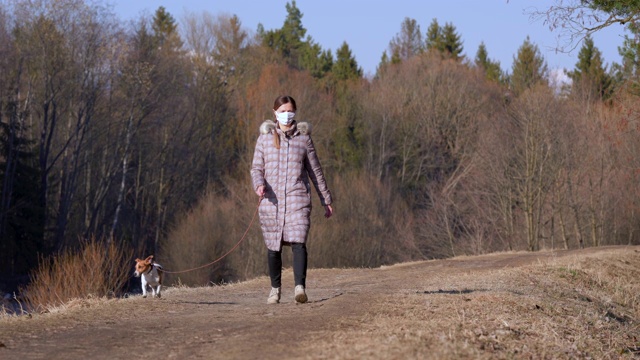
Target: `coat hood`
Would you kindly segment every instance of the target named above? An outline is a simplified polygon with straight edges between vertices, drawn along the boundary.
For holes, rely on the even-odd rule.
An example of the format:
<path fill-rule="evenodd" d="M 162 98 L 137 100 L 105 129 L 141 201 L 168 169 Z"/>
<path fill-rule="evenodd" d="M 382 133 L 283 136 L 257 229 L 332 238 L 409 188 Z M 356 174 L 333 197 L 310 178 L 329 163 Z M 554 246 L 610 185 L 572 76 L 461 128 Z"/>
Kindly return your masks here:
<path fill-rule="evenodd" d="M 301 135 L 311 135 L 312 129 L 312 125 L 307 122 L 296 122 L 296 127 Z M 267 134 L 276 128 L 276 123 L 271 120 L 265 120 L 260 127 L 260 134 Z"/>

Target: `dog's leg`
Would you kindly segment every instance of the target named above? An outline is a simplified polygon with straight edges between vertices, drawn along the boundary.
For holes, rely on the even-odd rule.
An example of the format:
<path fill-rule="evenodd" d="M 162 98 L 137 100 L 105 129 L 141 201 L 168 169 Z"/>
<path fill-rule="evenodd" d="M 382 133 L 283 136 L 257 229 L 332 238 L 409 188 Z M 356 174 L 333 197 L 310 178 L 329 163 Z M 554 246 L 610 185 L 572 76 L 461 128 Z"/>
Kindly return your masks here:
<path fill-rule="evenodd" d="M 143 298 L 146 298 L 147 296 L 147 282 L 144 276 L 141 277 L 142 290 L 143 294 Z"/>
<path fill-rule="evenodd" d="M 161 298 L 161 286 L 163 285 L 159 284 L 157 285 L 157 289 L 155 290 L 157 298 Z"/>

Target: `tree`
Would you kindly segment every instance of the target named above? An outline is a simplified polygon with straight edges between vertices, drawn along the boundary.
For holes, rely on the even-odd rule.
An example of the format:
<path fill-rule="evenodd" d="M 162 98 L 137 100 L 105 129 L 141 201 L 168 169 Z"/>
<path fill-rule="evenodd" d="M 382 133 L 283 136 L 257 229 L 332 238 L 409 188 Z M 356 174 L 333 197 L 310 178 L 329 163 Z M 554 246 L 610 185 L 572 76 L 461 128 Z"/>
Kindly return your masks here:
<path fill-rule="evenodd" d="M 616 24 L 631 26 L 640 20 L 640 3 L 636 0 L 556 0 L 556 5 L 550 7 L 545 11 L 533 11 L 529 14 L 535 19 L 543 19 L 545 24 L 549 26 L 551 31 L 560 31 L 560 38 L 566 39 L 564 43 L 559 45 L 558 49 L 562 51 L 572 51 L 585 38 L 598 31 Z"/>
<path fill-rule="evenodd" d="M 406 60 L 423 52 L 424 50 L 424 45 L 420 28 L 416 20 L 406 17 L 401 25 L 401 32 L 392 39 L 389 44 L 389 51 L 393 54 L 397 54 L 400 60 Z"/>
<path fill-rule="evenodd" d="M 447 58 L 451 58 L 456 60 L 460 59 L 463 49 L 461 39 L 459 34 L 457 34 L 455 26 L 450 23 L 446 23 L 444 27 L 440 27 L 436 19 L 433 20 L 426 34 L 426 50 L 435 50 Z"/>
<path fill-rule="evenodd" d="M 426 50 L 436 50 L 441 51 L 443 47 L 442 43 L 443 41 L 442 30 L 438 23 L 437 19 L 434 18 L 431 23 L 427 31 L 426 36 L 425 44 Z"/>
<path fill-rule="evenodd" d="M 442 30 L 443 42 L 443 52 L 452 58 L 456 60 L 460 59 L 463 49 L 462 43 L 460 35 L 456 32 L 456 28 L 450 23 L 446 23 Z"/>
<path fill-rule="evenodd" d="M 510 80 L 511 89 L 517 94 L 521 94 L 525 90 L 531 88 L 540 83 L 546 83 L 547 73 L 547 65 L 537 46 L 531 43 L 528 36 L 523 44 L 518 50 L 517 54 L 514 58 Z"/>
<path fill-rule="evenodd" d="M 629 82 L 630 86 L 629 88 L 636 94 L 640 94 L 640 22 L 638 23 L 629 24 L 628 28 L 634 37 L 626 35 L 622 46 L 618 48 L 619 53 L 622 57 L 622 65 L 618 67 L 617 72 L 618 72 L 617 76 L 623 81 Z"/>
<path fill-rule="evenodd" d="M 182 48 L 182 42 L 179 37 L 175 20 L 171 14 L 170 15 L 162 5 L 156 11 L 153 19 L 152 28 L 158 48 L 167 47 L 175 50 Z"/>
<path fill-rule="evenodd" d="M 478 48 L 475 59 L 475 65 L 481 69 L 484 73 L 486 78 L 489 80 L 497 82 L 503 82 L 503 74 L 498 61 L 493 61 L 488 58 L 488 53 L 485 45 L 482 41 Z"/>
<path fill-rule="evenodd" d="M 100 7 L 93 7 L 78 1 L 70 0 L 43 2 L 20 1 L 15 4 L 16 19 L 20 19 L 15 28 L 16 43 L 22 58 L 24 69 L 29 75 L 29 88 L 26 92 L 32 105 L 28 108 L 34 121 L 33 130 L 39 132 L 37 143 L 39 173 L 41 177 L 38 193 L 42 208 L 45 209 L 46 229 L 45 237 L 50 247 L 58 249 L 73 244 L 67 234 L 74 217 L 80 212 L 76 201 L 87 157 L 88 136 L 95 120 L 99 118 L 102 96 L 108 87 L 113 63 L 111 61 L 118 52 L 113 50 L 112 44 L 118 39 L 117 33 L 119 28 L 115 25 L 113 14 Z"/>
<path fill-rule="evenodd" d="M 307 41 L 301 49 L 299 60 L 299 63 L 302 69 L 308 70 L 315 78 L 321 78 L 326 74 L 331 71 L 333 64 L 333 56 L 330 50 L 322 50 L 321 46 L 313 41 L 309 36 Z"/>
<path fill-rule="evenodd" d="M 333 57 L 330 51 L 323 51 L 320 45 L 314 42 L 309 35 L 305 39 L 306 31 L 302 23 L 303 14 L 296 5 L 296 1 L 286 4 L 287 16 L 281 29 L 266 31 L 265 32 L 261 24 L 258 28 L 258 35 L 262 41 L 262 45 L 274 50 L 284 58 L 290 66 L 296 69 L 302 69 L 309 70 L 315 78 L 320 78 L 330 71 L 333 64 Z"/>
<path fill-rule="evenodd" d="M 608 98 L 611 94 L 612 86 L 612 77 L 606 73 L 606 69 L 603 63 L 601 52 L 595 47 L 592 39 L 589 36 L 585 38 L 583 45 L 578 54 L 578 60 L 573 71 L 569 72 L 568 75 L 572 80 L 572 94 L 586 99 L 601 100 Z"/>
<path fill-rule="evenodd" d="M 336 78 L 340 80 L 346 80 L 351 79 L 358 78 L 362 77 L 362 69 L 358 67 L 358 65 L 346 41 L 345 41 L 340 48 L 336 51 L 336 61 L 333 65 L 332 71 Z"/>
<path fill-rule="evenodd" d="M 26 114 L 20 111 L 20 101 L 6 103 L 2 102 L 3 108 L 0 114 L 0 243 L 0 274 L 24 274 L 37 265 L 39 254 L 47 250 L 43 247 L 44 225 L 44 208 L 38 200 L 38 194 L 32 190 L 37 187 L 40 177 L 39 170 L 37 166 L 37 157 L 33 149 L 34 142 L 26 138 Z M 2 96 L 6 101 L 8 97 Z"/>

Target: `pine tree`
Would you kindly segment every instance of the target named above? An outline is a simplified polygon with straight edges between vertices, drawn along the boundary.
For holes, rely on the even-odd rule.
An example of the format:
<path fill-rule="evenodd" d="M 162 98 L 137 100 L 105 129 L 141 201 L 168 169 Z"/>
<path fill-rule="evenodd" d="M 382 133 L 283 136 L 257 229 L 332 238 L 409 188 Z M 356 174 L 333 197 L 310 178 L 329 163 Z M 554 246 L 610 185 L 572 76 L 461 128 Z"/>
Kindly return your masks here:
<path fill-rule="evenodd" d="M 463 49 L 461 38 L 459 34 L 457 34 L 455 26 L 450 23 L 446 23 L 444 27 L 440 27 L 436 19 L 434 19 L 431 24 L 426 34 L 426 49 L 438 51 L 444 57 L 456 59 L 456 60 L 460 59 Z"/>
<path fill-rule="evenodd" d="M 630 89 L 635 93 L 640 94 L 640 25 L 636 24 L 630 24 L 628 28 L 632 35 L 631 37 L 626 35 L 622 46 L 617 49 L 622 58 L 622 65 L 617 67 L 617 78 L 621 81 L 627 82 L 631 85 Z"/>
<path fill-rule="evenodd" d="M 443 48 L 441 51 L 452 58 L 457 60 L 461 57 L 463 49 L 461 38 L 459 34 L 457 34 L 455 26 L 450 23 L 446 23 L 441 32 L 443 40 Z"/>
<path fill-rule="evenodd" d="M 32 190 L 38 187 L 40 176 L 35 152 L 31 149 L 34 143 L 25 137 L 26 130 L 17 108 L 14 104 L 9 103 L 7 108 L 8 122 L 0 121 L 0 188 L 1 205 L 0 210 L 0 273 L 23 274 L 37 265 L 37 255 L 43 252 L 44 226 L 44 209 L 38 198 L 38 193 Z"/>
<path fill-rule="evenodd" d="M 610 96 L 612 87 L 612 80 L 611 76 L 607 74 L 604 66 L 601 52 L 595 47 L 592 39 L 588 36 L 584 41 L 583 45 L 578 54 L 578 60 L 573 71 L 569 72 L 568 75 L 572 80 L 572 94 L 584 97 L 601 100 L 608 98 Z"/>
<path fill-rule="evenodd" d="M 420 27 L 415 19 L 411 19 L 406 16 L 401 26 L 401 32 L 392 39 L 389 45 L 389 49 L 392 54 L 397 53 L 399 58 L 403 60 L 409 59 L 411 57 L 419 54 L 424 51 L 424 46 L 420 29 Z"/>
<path fill-rule="evenodd" d="M 299 66 L 298 62 L 299 52 L 302 46 L 304 38 L 306 34 L 306 30 L 302 24 L 303 13 L 297 8 L 295 0 L 286 4 L 287 16 L 281 29 L 265 31 L 259 24 L 259 33 L 261 37 L 263 45 L 275 50 L 293 66 L 297 68 Z"/>
<path fill-rule="evenodd" d="M 441 32 L 441 28 L 438 23 L 436 18 L 434 18 L 431 23 L 427 31 L 426 36 L 426 42 L 425 46 L 427 50 L 433 50 L 442 51 L 443 47 L 443 38 Z"/>
<path fill-rule="evenodd" d="M 282 28 L 268 31 L 265 31 L 261 24 L 258 28 L 258 33 L 262 41 L 262 45 L 271 48 L 281 55 L 287 62 L 291 66 L 296 69 L 307 70 L 315 77 L 320 78 L 330 71 L 333 64 L 333 57 L 330 51 L 323 50 L 319 44 L 315 43 L 310 36 L 305 37 L 307 31 L 302 24 L 302 20 L 303 14 L 297 6 L 295 0 L 286 4 L 287 16 Z"/>
<path fill-rule="evenodd" d="M 490 60 L 484 42 L 480 43 L 475 59 L 475 65 L 483 70 L 485 77 L 489 80 L 497 82 L 503 82 L 503 76 L 501 68 L 499 62 Z"/>
<path fill-rule="evenodd" d="M 390 63 L 390 60 L 386 51 L 384 51 L 381 57 L 381 59 L 376 69 L 376 77 L 377 77 L 383 73 L 386 68 Z"/>
<path fill-rule="evenodd" d="M 183 46 L 177 30 L 177 25 L 172 15 L 166 11 L 166 9 L 161 5 L 156 11 L 153 19 L 152 28 L 157 46 L 160 48 L 168 48 L 172 50 L 178 50 Z"/>
<path fill-rule="evenodd" d="M 345 80 L 357 78 L 362 77 L 362 69 L 359 68 L 357 63 L 348 45 L 345 40 L 342 45 L 337 51 L 336 56 L 336 61 L 333 67 L 333 72 L 336 78 L 340 80 Z"/>
<path fill-rule="evenodd" d="M 521 93 L 525 90 L 541 83 L 547 83 L 547 65 L 537 46 L 531 42 L 528 36 L 523 44 L 518 50 L 517 54 L 514 58 L 510 80 L 511 89 L 517 94 Z"/>

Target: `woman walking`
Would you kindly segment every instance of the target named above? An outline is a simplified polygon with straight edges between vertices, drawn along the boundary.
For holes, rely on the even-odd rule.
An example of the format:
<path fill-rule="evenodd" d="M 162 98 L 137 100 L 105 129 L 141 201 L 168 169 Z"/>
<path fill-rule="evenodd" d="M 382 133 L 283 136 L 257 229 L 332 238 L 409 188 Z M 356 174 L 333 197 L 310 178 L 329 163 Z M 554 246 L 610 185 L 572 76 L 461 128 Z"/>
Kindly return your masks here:
<path fill-rule="evenodd" d="M 275 100 L 273 108 L 275 121 L 267 120 L 260 126 L 260 135 L 257 141 L 251 169 L 253 188 L 257 195 L 262 198 L 259 209 L 261 227 L 267 249 L 269 273 L 272 287 L 267 302 L 271 304 L 279 303 L 281 295 L 282 246 L 291 246 L 293 257 L 293 268 L 295 284 L 294 297 L 296 302 L 305 303 L 308 299 L 305 291 L 307 266 L 307 255 L 306 242 L 310 225 L 311 203 L 311 189 L 309 179 L 313 183 L 322 204 L 325 208 L 325 217 L 330 218 L 333 213 L 331 194 L 327 186 L 323 173 L 311 136 L 311 124 L 295 121 L 296 103 L 291 96 L 280 96 Z"/>

